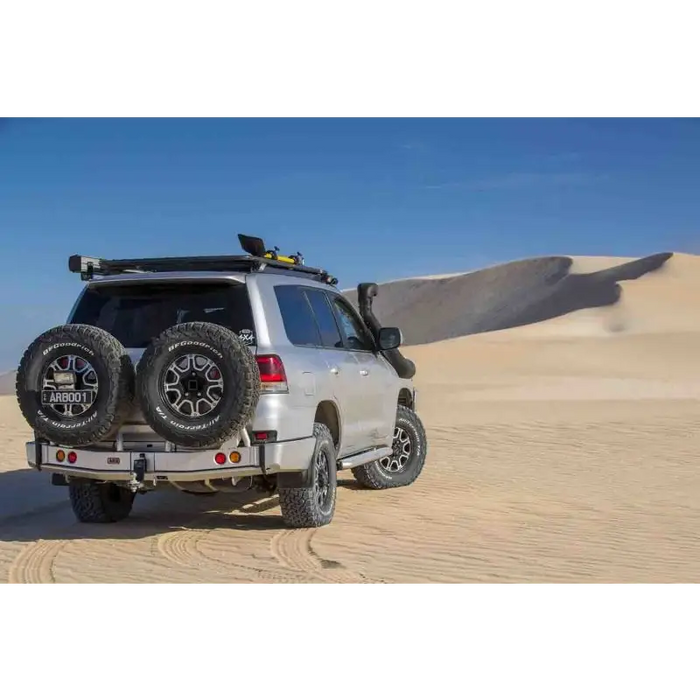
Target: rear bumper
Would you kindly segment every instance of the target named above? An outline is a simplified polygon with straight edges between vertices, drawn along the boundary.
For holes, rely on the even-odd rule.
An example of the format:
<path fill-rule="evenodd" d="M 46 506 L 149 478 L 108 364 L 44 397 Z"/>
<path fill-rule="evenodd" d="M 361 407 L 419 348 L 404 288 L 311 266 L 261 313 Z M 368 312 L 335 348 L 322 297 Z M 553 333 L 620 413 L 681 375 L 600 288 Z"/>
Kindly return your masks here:
<path fill-rule="evenodd" d="M 217 464 L 214 458 L 219 450 L 166 452 L 160 451 L 114 451 L 95 449 L 72 449 L 62 448 L 65 453 L 74 452 L 77 456 L 75 463 L 60 462 L 55 458 L 59 447 L 45 444 L 26 443 L 26 453 L 29 466 L 44 471 L 78 477 L 112 481 L 133 481 L 136 475 L 135 462 L 142 458 L 146 462 L 143 482 L 148 483 L 198 481 L 210 479 L 233 478 L 288 472 L 305 471 L 309 467 L 315 446 L 315 437 L 301 439 L 246 447 L 242 445 L 234 449 L 240 456 L 238 463 Z"/>

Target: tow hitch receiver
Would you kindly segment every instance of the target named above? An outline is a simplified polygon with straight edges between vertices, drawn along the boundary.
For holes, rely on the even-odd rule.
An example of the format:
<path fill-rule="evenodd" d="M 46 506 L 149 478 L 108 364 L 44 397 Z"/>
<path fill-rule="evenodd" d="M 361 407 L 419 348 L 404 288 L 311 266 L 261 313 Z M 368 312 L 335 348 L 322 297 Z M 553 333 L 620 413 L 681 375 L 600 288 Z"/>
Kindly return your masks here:
<path fill-rule="evenodd" d="M 129 484 L 130 489 L 135 492 L 139 490 L 143 485 L 145 477 L 147 465 L 147 461 L 144 454 L 141 454 L 138 459 L 135 459 L 133 463 L 133 474 Z"/>
<path fill-rule="evenodd" d="M 146 460 L 145 455 L 141 454 L 139 459 L 134 460 L 134 475 L 136 480 L 141 483 L 144 481 L 147 464 Z"/>

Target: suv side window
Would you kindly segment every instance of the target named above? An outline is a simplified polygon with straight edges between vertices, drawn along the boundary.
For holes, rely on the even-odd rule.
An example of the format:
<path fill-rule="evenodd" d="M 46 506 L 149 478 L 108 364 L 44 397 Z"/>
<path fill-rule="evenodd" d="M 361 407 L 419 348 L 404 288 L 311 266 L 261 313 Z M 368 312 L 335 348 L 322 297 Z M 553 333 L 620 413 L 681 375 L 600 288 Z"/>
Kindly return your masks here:
<path fill-rule="evenodd" d="M 335 316 L 332 310 L 326 295 L 323 291 L 313 288 L 307 288 L 304 291 L 313 310 L 316 321 L 321 334 L 322 342 L 322 346 L 328 348 L 340 349 L 344 348 L 344 343 L 337 324 Z"/>
<path fill-rule="evenodd" d="M 310 305 L 301 287 L 288 285 L 280 285 L 275 287 L 275 291 L 286 334 L 292 345 L 320 347 L 322 343 L 320 332 Z"/>
<path fill-rule="evenodd" d="M 349 350 L 366 351 L 374 351 L 374 344 L 364 325 L 354 313 L 348 303 L 338 296 L 333 296 L 332 302 L 347 341 L 347 346 Z"/>

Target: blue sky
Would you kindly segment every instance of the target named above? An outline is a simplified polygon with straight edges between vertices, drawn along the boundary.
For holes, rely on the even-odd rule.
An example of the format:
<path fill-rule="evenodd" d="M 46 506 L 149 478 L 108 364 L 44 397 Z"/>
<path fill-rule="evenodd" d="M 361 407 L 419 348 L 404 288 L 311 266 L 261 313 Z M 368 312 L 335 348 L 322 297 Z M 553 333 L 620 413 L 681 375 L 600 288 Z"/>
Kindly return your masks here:
<path fill-rule="evenodd" d="M 0 238 L 5 267 L 0 275 L 0 370 L 13 368 L 25 346 L 41 331 L 63 321 L 81 285 L 67 270 L 67 257 L 75 252 L 106 257 L 238 253 L 237 232 L 260 235 L 286 252 L 301 250 L 309 264 L 330 268 L 344 288 L 365 281 L 465 270 L 511 259 L 543 254 L 641 255 L 664 250 L 700 251 L 700 120 L 415 119 L 113 120 L 0 120 Z"/>

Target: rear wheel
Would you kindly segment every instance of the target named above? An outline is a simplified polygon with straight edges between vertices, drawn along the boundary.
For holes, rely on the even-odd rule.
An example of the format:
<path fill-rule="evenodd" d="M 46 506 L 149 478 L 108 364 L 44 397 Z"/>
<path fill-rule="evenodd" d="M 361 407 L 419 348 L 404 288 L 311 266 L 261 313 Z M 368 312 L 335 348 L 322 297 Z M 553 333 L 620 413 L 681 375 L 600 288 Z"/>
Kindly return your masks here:
<path fill-rule="evenodd" d="M 293 528 L 314 528 L 329 524 L 334 514 L 337 490 L 337 463 L 335 446 L 330 430 L 325 425 L 317 423 L 314 427 L 314 433 L 316 444 L 310 467 L 306 486 L 299 488 L 279 488 L 279 496 L 282 515 L 286 525 Z"/>
<path fill-rule="evenodd" d="M 424 428 L 420 419 L 415 412 L 404 406 L 398 406 L 392 446 L 393 450 L 391 455 L 387 457 L 369 464 L 354 468 L 352 472 L 358 482 L 368 488 L 379 490 L 409 485 L 417 479 L 423 468 L 427 452 L 427 441 Z"/>
<path fill-rule="evenodd" d="M 78 520 L 85 523 L 106 523 L 117 522 L 126 518 L 131 512 L 135 495 L 134 493 L 113 483 L 103 483 L 92 480 L 72 479 L 69 482 L 69 492 L 72 509 Z"/>

